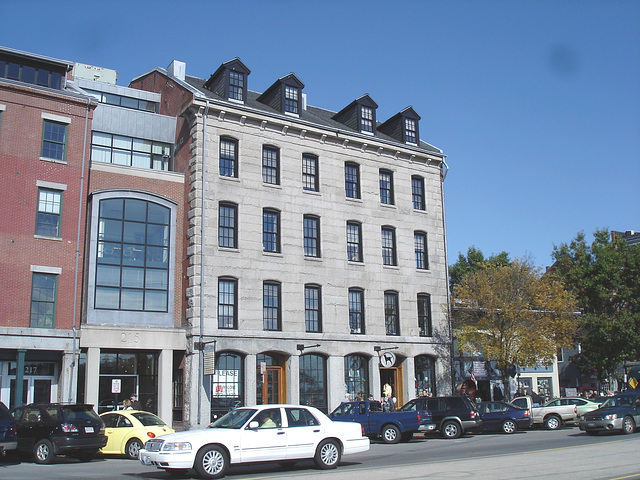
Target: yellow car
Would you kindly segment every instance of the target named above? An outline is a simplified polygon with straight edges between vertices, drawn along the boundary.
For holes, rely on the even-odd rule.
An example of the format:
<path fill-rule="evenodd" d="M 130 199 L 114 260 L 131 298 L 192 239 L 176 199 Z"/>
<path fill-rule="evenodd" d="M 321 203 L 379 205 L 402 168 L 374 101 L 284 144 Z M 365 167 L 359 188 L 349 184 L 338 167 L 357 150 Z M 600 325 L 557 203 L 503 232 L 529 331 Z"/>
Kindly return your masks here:
<path fill-rule="evenodd" d="M 105 425 L 105 433 L 108 440 L 106 445 L 100 451 L 104 454 L 123 454 L 132 459 L 138 459 L 139 452 L 147 440 L 170 433 L 174 433 L 174 429 L 168 426 L 158 417 L 152 413 L 135 410 L 122 410 L 107 412 L 100 415 Z"/>

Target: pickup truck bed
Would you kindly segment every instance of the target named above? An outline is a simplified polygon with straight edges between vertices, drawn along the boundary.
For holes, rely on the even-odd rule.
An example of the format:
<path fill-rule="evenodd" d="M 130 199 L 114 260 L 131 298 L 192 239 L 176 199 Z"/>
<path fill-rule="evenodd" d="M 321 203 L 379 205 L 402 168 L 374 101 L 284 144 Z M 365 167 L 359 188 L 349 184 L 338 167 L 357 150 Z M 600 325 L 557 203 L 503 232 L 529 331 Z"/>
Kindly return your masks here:
<path fill-rule="evenodd" d="M 561 428 L 564 423 L 576 419 L 577 415 L 577 407 L 574 405 L 556 405 L 550 406 L 545 403 L 541 406 L 533 406 L 533 402 L 531 396 L 524 396 L 515 398 L 510 402 L 514 405 L 522 408 L 526 408 L 530 409 L 533 425 L 542 425 L 548 429 L 553 430 Z"/>

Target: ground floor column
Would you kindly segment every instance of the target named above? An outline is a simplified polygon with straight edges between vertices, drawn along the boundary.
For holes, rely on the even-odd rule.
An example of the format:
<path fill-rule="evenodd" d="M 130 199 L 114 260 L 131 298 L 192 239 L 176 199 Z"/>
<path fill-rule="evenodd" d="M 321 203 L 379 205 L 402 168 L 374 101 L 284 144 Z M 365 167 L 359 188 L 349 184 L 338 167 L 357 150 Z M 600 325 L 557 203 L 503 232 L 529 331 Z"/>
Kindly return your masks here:
<path fill-rule="evenodd" d="M 173 394 L 172 390 L 173 382 L 173 351 L 164 349 L 160 351 L 158 358 L 158 411 L 157 409 L 158 416 L 170 424 L 172 420 Z"/>
<path fill-rule="evenodd" d="M 61 366 L 61 371 L 59 383 L 59 397 L 62 402 L 75 403 L 77 400 L 77 373 L 78 363 L 73 352 L 63 352 Z"/>
<path fill-rule="evenodd" d="M 94 347 L 87 348 L 86 370 L 85 379 L 85 402 L 96 406 L 96 410 L 99 403 L 99 385 L 100 363 L 100 348 Z"/>
<path fill-rule="evenodd" d="M 327 406 L 329 412 L 333 411 L 344 399 L 346 390 L 345 385 L 344 357 L 340 356 L 329 356 L 327 363 L 327 371 L 328 393 Z"/>
<path fill-rule="evenodd" d="M 296 355 L 291 355 L 288 362 L 289 366 L 289 370 L 287 374 L 287 403 L 296 404 L 300 404 L 299 387 L 299 361 L 300 357 Z"/>
<path fill-rule="evenodd" d="M 245 405 L 250 406 L 255 405 L 257 401 L 256 392 L 257 386 L 256 375 L 257 367 L 256 363 L 257 359 L 255 354 L 247 354 L 245 360 L 245 375 L 244 384 L 246 389 L 245 394 Z"/>

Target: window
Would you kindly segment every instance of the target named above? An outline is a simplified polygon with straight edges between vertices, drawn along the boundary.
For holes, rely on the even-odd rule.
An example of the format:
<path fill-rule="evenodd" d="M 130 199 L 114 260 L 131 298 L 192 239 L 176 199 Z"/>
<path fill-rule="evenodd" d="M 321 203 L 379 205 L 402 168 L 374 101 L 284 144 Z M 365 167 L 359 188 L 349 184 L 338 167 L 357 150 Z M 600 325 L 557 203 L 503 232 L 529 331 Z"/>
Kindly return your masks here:
<path fill-rule="evenodd" d="M 305 215 L 303 218 L 304 253 L 304 256 L 320 258 L 320 220 L 317 216 Z"/>
<path fill-rule="evenodd" d="M 158 312 L 168 312 L 171 212 L 169 208 L 150 201 L 132 198 L 112 198 L 101 200 L 99 204 L 96 270 L 95 309 Z"/>
<path fill-rule="evenodd" d="M 226 203 L 220 202 L 219 207 L 218 228 L 219 246 L 229 248 L 237 248 L 237 205 L 230 203 Z"/>
<path fill-rule="evenodd" d="M 417 144 L 417 125 L 415 119 L 405 118 L 404 122 L 405 128 L 405 142 L 408 143 Z"/>
<path fill-rule="evenodd" d="M 318 170 L 318 158 L 315 156 L 307 154 L 304 154 L 302 158 L 302 168 L 303 190 L 310 191 L 319 191 Z"/>
<path fill-rule="evenodd" d="M 394 203 L 393 180 L 393 173 L 388 170 L 382 170 L 382 168 L 379 172 L 380 196 L 380 200 L 382 204 L 393 205 Z"/>
<path fill-rule="evenodd" d="M 36 273 L 34 272 L 32 278 L 31 302 L 30 323 L 30 327 L 39 328 L 55 328 L 57 288 L 57 281 L 58 277 L 56 274 Z"/>
<path fill-rule="evenodd" d="M 399 326 L 398 293 L 391 291 L 386 291 L 384 294 L 385 321 L 386 335 L 400 335 Z"/>
<path fill-rule="evenodd" d="M 411 176 L 412 194 L 412 198 L 413 208 L 417 210 L 425 210 L 426 208 L 424 183 L 424 179 L 419 176 Z"/>
<path fill-rule="evenodd" d="M 363 262 L 362 253 L 361 228 L 361 224 L 357 222 L 347 222 L 347 257 L 349 261 L 358 262 Z"/>
<path fill-rule="evenodd" d="M 62 86 L 63 73 L 58 72 L 39 67 L 0 60 L 0 78 L 7 78 L 20 81 L 25 83 L 34 84 L 60 90 Z"/>
<path fill-rule="evenodd" d="M 436 388 L 435 362 L 433 358 L 425 355 L 420 355 L 415 357 L 415 365 L 414 370 L 416 382 L 416 388 L 415 397 L 429 397 L 437 395 Z"/>
<path fill-rule="evenodd" d="M 351 334 L 365 334 L 364 311 L 364 290 L 357 288 L 350 288 L 348 294 L 349 316 L 349 325 Z"/>
<path fill-rule="evenodd" d="M 229 99 L 240 101 L 243 101 L 244 87 L 244 74 L 234 71 L 229 71 Z"/>
<path fill-rule="evenodd" d="M 322 332 L 322 321 L 321 298 L 321 287 L 317 285 L 305 285 L 305 324 L 306 332 Z"/>
<path fill-rule="evenodd" d="M 386 265 L 393 266 L 397 265 L 396 247 L 395 234 L 395 229 L 392 227 L 382 227 L 382 252 L 383 264 Z"/>
<path fill-rule="evenodd" d="M 368 361 L 364 356 L 358 355 L 347 355 L 344 359 L 345 363 L 344 367 L 345 373 L 345 377 L 344 381 L 346 389 L 346 393 L 349 394 L 352 400 L 356 400 L 358 397 L 367 398 L 369 392 L 368 371 Z"/>
<path fill-rule="evenodd" d="M 345 182 L 346 196 L 349 198 L 353 198 L 360 199 L 360 186 L 359 169 L 359 165 L 354 163 L 345 163 Z"/>
<path fill-rule="evenodd" d="M 38 193 L 38 207 L 36 223 L 36 234 L 45 236 L 60 237 L 61 206 L 62 200 L 62 192 L 43 188 L 39 188 Z"/>
<path fill-rule="evenodd" d="M 119 135 L 114 135 L 95 131 L 92 135 L 91 158 L 92 162 L 98 162 L 129 166 L 138 168 L 169 171 L 171 158 L 171 146 L 170 144 Z"/>
<path fill-rule="evenodd" d="M 268 146 L 263 146 L 262 163 L 262 170 L 263 182 L 265 183 L 277 185 L 280 183 L 279 174 L 279 151 L 277 148 Z"/>
<path fill-rule="evenodd" d="M 428 260 L 427 239 L 427 234 L 424 232 L 415 231 L 414 234 L 414 238 L 415 260 L 417 269 L 426 270 L 429 268 Z"/>
<path fill-rule="evenodd" d="M 280 239 L 279 235 L 280 229 L 280 211 L 269 209 L 263 209 L 263 250 L 266 252 L 271 252 L 276 253 L 280 252 Z"/>
<path fill-rule="evenodd" d="M 119 106 L 132 109 L 152 112 L 156 114 L 158 105 L 156 102 L 119 95 L 111 93 L 102 92 L 90 89 L 84 88 L 82 89 L 101 103 Z"/>
<path fill-rule="evenodd" d="M 298 114 L 299 110 L 299 89 L 293 86 L 285 85 L 284 106 L 284 111 L 289 113 Z"/>
<path fill-rule="evenodd" d="M 361 116 L 360 119 L 360 127 L 362 132 L 366 132 L 373 133 L 373 109 L 365 106 L 361 106 L 360 109 Z"/>
<path fill-rule="evenodd" d="M 280 283 L 265 281 L 263 284 L 263 326 L 264 330 L 277 331 L 281 331 L 281 296 L 280 292 L 281 288 Z"/>
<path fill-rule="evenodd" d="M 238 177 L 237 152 L 238 143 L 236 140 L 227 138 L 221 138 L 220 143 L 219 171 L 221 176 L 232 177 Z"/>
<path fill-rule="evenodd" d="M 220 415 L 226 413 L 234 407 L 244 404 L 244 388 L 243 359 L 240 355 L 232 353 L 221 353 L 216 357 L 215 368 L 215 372 L 212 376 L 211 403 L 211 413 Z"/>
<path fill-rule="evenodd" d="M 43 130 L 42 151 L 42 157 L 62 161 L 66 160 L 65 159 L 67 136 L 67 129 L 68 125 L 60 123 L 44 120 Z"/>
<path fill-rule="evenodd" d="M 237 329 L 237 280 L 232 278 L 220 278 L 218 282 L 218 328 L 225 329 Z"/>
<path fill-rule="evenodd" d="M 431 298 L 429 294 L 421 293 L 417 295 L 418 324 L 419 326 L 420 336 L 432 336 L 431 302 Z"/>
<path fill-rule="evenodd" d="M 313 406 L 327 413 L 328 406 L 326 382 L 326 359 L 320 355 L 314 354 L 306 354 L 300 356 L 299 363 L 299 404 Z M 312 417 L 307 419 L 302 425 L 316 425 L 317 420 Z M 303 409 L 299 409 L 300 415 L 308 415 L 307 411 Z M 288 425 L 292 427 L 291 417 Z M 287 416 L 289 417 L 289 409 L 287 409 Z"/>

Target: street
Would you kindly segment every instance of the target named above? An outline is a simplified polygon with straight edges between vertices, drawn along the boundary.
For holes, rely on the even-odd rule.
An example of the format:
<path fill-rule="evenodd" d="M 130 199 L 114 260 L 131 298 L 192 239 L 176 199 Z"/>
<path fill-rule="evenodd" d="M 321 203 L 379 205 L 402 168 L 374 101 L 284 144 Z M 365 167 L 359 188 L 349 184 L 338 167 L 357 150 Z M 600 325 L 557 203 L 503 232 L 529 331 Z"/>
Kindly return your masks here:
<path fill-rule="evenodd" d="M 405 444 L 387 445 L 373 442 L 368 452 L 342 458 L 342 464 L 335 470 L 324 471 L 317 469 L 311 461 L 304 461 L 288 468 L 269 463 L 230 468 L 226 478 L 234 480 L 295 479 L 303 476 L 319 480 L 336 480 L 369 476 L 382 479 L 407 480 L 429 477 L 436 479 L 446 478 L 501 479 L 531 479 L 550 478 L 590 480 L 640 479 L 640 465 L 637 460 L 637 453 L 640 449 L 640 434 L 587 436 L 575 427 L 557 431 L 535 430 L 508 435 L 498 434 L 467 435 L 457 440 L 445 440 L 436 435 L 425 438 L 420 436 Z M 17 462 L 14 457 L 0 460 L 0 478 L 15 480 L 47 479 L 52 480 L 162 479 L 177 478 L 188 479 L 197 478 L 192 474 L 173 478 L 162 470 L 146 467 L 137 462 L 118 457 L 102 457 L 87 463 L 80 463 L 74 459 L 59 458 L 54 465 L 37 465 L 29 461 Z"/>

